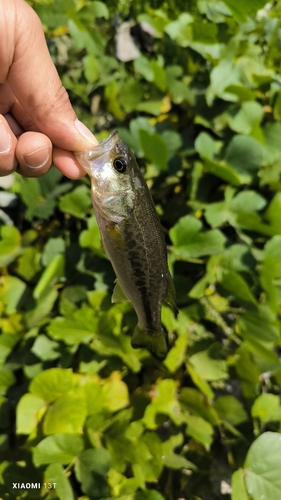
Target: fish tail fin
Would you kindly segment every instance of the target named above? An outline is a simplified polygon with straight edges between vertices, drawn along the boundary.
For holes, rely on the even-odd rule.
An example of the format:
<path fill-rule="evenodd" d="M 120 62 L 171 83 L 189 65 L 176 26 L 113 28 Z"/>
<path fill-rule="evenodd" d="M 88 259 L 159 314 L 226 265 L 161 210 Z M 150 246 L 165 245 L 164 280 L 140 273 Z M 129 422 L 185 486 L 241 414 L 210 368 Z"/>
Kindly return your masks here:
<path fill-rule="evenodd" d="M 144 347 L 146 348 L 160 358 L 165 358 L 167 351 L 167 345 L 164 333 L 162 329 L 159 331 L 142 329 L 137 325 L 133 333 L 131 340 L 131 344 L 133 348 L 139 348 Z"/>

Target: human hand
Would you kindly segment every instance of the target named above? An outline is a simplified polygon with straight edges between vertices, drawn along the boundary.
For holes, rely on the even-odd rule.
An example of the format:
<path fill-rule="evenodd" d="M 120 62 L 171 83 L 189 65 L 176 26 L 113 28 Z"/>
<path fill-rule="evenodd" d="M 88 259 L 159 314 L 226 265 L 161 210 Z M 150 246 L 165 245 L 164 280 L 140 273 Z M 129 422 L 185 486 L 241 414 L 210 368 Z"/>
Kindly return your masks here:
<path fill-rule="evenodd" d="M 24 0 L 0 0 L 0 31 L 1 35 L 0 54 L 0 176 L 6 175 L 16 170 L 24 176 L 35 177 L 45 174 L 49 169 L 52 163 L 65 175 L 74 179 L 82 177 L 85 172 L 74 157 L 72 151 L 78 152 L 90 147 L 98 142 L 91 132 L 78 120 L 70 103 L 67 93 L 62 84 L 49 54 L 40 20 L 31 7 L 26 4 Z"/>

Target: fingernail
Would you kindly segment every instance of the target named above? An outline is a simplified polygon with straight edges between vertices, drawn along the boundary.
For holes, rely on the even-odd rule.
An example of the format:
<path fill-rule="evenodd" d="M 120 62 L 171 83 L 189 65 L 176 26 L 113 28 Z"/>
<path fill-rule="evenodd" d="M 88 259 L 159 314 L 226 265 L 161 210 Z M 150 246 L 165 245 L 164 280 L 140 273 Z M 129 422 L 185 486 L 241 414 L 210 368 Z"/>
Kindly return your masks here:
<path fill-rule="evenodd" d="M 79 132 L 89 143 L 94 145 L 98 144 L 98 142 L 94 135 L 92 133 L 82 122 L 77 119 L 74 121 L 76 127 Z"/>
<path fill-rule="evenodd" d="M 33 152 L 28 154 L 24 155 L 24 159 L 27 165 L 28 166 L 32 168 L 37 168 L 41 167 L 46 164 L 49 159 L 50 155 L 48 146 L 47 146 L 40 148 Z"/>
<path fill-rule="evenodd" d="M 10 150 L 12 143 L 12 139 L 7 130 L 7 126 L 4 121 L 4 120 L 0 115 L 0 153 L 6 153 Z"/>

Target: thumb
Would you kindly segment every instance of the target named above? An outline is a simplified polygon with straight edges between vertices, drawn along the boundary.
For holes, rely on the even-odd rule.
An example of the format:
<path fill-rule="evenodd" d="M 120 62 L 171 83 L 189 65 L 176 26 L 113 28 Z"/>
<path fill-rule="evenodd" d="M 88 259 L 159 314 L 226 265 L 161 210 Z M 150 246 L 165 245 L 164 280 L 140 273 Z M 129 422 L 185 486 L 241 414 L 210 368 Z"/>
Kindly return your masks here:
<path fill-rule="evenodd" d="M 69 100 L 68 95 L 60 80 L 59 76 L 49 54 L 40 20 L 34 11 L 22 0 L 14 0 L 14 19 L 15 47 L 13 62 L 9 71 L 8 82 L 14 94 L 39 130 L 50 138 L 54 145 L 70 151 L 81 151 L 98 142 L 92 133 L 78 120 Z"/>

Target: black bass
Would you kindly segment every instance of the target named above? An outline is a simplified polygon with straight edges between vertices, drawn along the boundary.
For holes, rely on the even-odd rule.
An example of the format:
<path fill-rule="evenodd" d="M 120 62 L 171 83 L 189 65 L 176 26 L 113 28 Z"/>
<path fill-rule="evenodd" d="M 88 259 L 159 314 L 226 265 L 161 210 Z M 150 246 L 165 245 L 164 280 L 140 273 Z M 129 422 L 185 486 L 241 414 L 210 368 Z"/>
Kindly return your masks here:
<path fill-rule="evenodd" d="M 164 333 L 161 324 L 161 308 L 163 301 L 172 308 L 176 315 L 178 311 L 175 302 L 175 291 L 171 276 L 168 269 L 166 247 L 163 233 L 155 207 L 146 183 L 143 178 L 135 158 L 129 148 L 119 139 L 117 131 L 114 131 L 108 138 L 102 141 L 96 146 L 81 153 L 76 153 L 76 157 L 81 165 L 91 177 L 92 202 L 106 253 L 114 269 L 117 279 L 112 298 L 112 302 L 127 300 L 131 301 L 138 317 L 138 323 L 132 336 L 131 343 L 134 348 L 145 347 L 160 357 L 164 357 L 168 351 Z"/>

